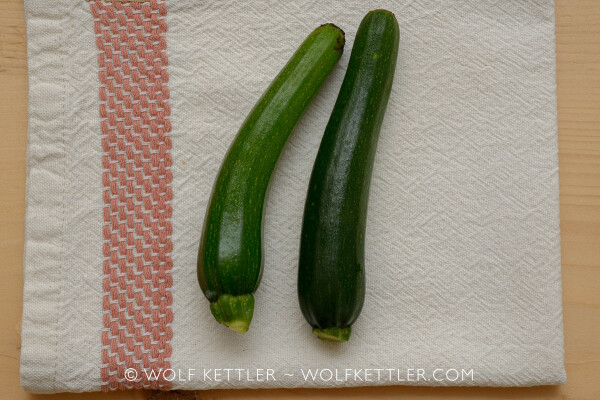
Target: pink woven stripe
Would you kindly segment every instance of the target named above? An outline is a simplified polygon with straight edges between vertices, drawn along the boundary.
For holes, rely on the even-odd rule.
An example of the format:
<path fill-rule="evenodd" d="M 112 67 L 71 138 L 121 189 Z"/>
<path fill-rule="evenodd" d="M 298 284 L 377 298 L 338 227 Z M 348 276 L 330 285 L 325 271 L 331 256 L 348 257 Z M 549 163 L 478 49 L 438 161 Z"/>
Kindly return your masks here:
<path fill-rule="evenodd" d="M 100 107 L 103 156 L 103 197 L 104 201 L 103 252 L 104 256 L 102 358 L 101 380 L 103 390 L 138 388 L 169 389 L 170 385 L 161 372 L 170 368 L 172 309 L 171 242 L 172 188 L 170 122 L 169 99 L 166 46 L 165 0 L 151 0 L 142 3 L 132 2 L 93 0 L 90 4 L 98 48 Z M 133 375 L 125 375 L 127 369 L 135 369 L 138 379 L 132 380 Z"/>

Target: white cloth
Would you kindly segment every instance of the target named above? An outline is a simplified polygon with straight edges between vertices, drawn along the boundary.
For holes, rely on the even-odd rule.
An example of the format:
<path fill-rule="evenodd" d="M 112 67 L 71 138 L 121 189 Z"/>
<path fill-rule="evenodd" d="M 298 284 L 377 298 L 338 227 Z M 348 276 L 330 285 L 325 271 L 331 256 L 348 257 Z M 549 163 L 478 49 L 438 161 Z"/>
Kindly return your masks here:
<path fill-rule="evenodd" d="M 428 385 L 526 386 L 565 383 L 562 321 L 553 1 L 380 1 L 376 6 L 393 11 L 400 22 L 400 43 L 396 77 L 379 141 L 371 188 L 366 241 L 366 301 L 348 344 L 324 343 L 313 336 L 300 311 L 296 291 L 297 264 L 303 204 L 314 157 L 345 72 L 357 27 L 370 6 L 369 2 L 299 0 L 294 2 L 176 0 L 167 2 L 167 46 L 173 149 L 173 330 L 171 366 L 182 374 L 172 383 L 175 389 L 262 387 L 320 387 L 397 384 Z M 33 392 L 92 391 L 100 388 L 102 309 L 102 180 L 97 51 L 88 1 L 26 0 L 30 91 L 29 114 L 24 304 L 22 338 L 21 383 Z M 242 336 L 216 323 L 196 280 L 196 254 L 205 210 L 213 181 L 223 156 L 247 113 L 302 40 L 318 25 L 331 21 L 346 31 L 346 47 L 343 57 L 301 120 L 280 159 L 267 200 L 264 228 L 264 272 L 250 331 Z M 272 378 L 260 380 L 256 369 L 272 369 Z M 243 368 L 246 372 L 231 372 L 229 381 L 221 368 Z M 455 381 L 453 370 L 473 373 Z M 315 380 L 304 376 L 321 368 Z M 419 368 L 429 380 L 416 379 Z"/>

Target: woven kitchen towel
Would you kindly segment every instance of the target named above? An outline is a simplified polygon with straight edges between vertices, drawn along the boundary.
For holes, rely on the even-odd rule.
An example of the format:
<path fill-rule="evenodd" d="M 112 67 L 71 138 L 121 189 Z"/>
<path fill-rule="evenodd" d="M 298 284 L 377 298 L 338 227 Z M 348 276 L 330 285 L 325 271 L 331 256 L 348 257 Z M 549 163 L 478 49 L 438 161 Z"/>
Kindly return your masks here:
<path fill-rule="evenodd" d="M 382 0 L 375 6 L 394 11 L 400 23 L 400 48 L 395 81 L 379 142 L 371 188 L 366 243 L 367 295 L 349 344 L 323 343 L 313 336 L 300 311 L 295 289 L 303 204 L 313 160 L 345 72 L 356 30 L 364 14 L 375 5 L 360 1 L 234 1 L 156 0 L 142 1 L 26 0 L 30 84 L 24 301 L 21 367 L 21 384 L 31 392 L 89 391 L 141 387 L 184 389 L 259 387 L 321 387 L 392 384 L 518 386 L 564 383 L 563 359 L 553 1 L 464 1 Z M 346 52 L 299 124 L 281 158 L 271 183 L 264 223 L 264 275 L 256 296 L 256 309 L 250 331 L 242 336 L 216 323 L 196 281 L 196 254 L 207 201 L 220 163 L 245 116 L 306 35 L 325 22 L 334 22 L 346 31 Z"/>

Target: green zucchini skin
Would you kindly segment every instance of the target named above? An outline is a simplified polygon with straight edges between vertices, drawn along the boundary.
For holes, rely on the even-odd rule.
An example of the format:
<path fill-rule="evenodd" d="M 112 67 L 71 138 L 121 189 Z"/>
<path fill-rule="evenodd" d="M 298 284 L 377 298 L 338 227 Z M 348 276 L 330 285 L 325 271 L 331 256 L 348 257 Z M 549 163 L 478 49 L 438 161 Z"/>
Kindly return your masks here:
<path fill-rule="evenodd" d="M 398 50 L 399 26 L 393 13 L 383 10 L 376 10 L 368 13 L 362 21 L 357 33 L 346 74 L 319 148 L 310 180 L 305 206 L 300 247 L 298 289 L 300 307 L 305 318 L 319 338 L 327 340 L 344 341 L 349 339 L 352 325 L 360 314 L 363 305 L 365 292 L 364 241 L 370 180 L 377 142 L 393 81 Z"/>
<path fill-rule="evenodd" d="M 254 303 L 253 293 L 257 290 L 262 274 L 262 222 L 264 201 L 273 170 L 288 138 L 306 108 L 341 56 L 345 42 L 343 31 L 331 23 L 319 27 L 308 36 L 274 80 L 244 121 L 225 157 L 215 182 L 207 210 L 198 256 L 197 275 L 201 289 L 210 303 L 210 308 L 216 320 L 241 333 L 247 331 L 253 315 Z"/>

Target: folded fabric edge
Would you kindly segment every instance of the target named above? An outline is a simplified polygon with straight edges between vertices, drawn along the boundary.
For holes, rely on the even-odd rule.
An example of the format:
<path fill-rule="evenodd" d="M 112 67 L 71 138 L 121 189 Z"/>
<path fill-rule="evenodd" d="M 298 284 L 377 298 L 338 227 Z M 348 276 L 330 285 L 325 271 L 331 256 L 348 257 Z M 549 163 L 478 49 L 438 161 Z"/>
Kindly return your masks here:
<path fill-rule="evenodd" d="M 25 0 L 28 53 L 29 92 L 26 197 L 23 304 L 20 373 L 21 384 L 26 391 L 36 393 L 53 393 L 60 391 L 57 373 L 59 334 L 59 318 L 61 311 L 61 267 L 64 250 L 64 208 L 63 195 L 65 174 L 64 151 L 62 136 L 64 123 L 65 85 L 63 74 L 65 53 L 63 47 L 62 8 L 54 2 L 44 2 Z"/>

